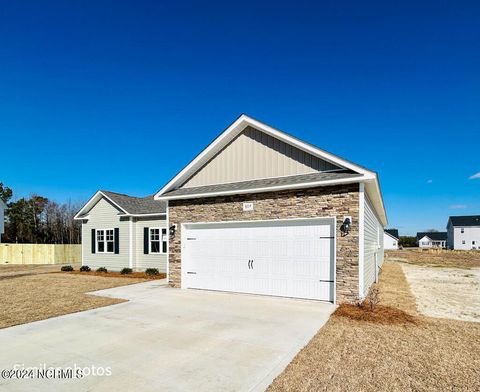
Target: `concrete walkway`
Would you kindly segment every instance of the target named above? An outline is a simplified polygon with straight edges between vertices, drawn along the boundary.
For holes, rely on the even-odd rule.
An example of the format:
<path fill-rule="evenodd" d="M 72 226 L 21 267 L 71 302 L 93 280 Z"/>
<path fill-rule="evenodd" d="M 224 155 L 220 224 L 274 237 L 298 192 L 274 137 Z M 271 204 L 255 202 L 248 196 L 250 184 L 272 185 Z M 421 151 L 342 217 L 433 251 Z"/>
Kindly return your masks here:
<path fill-rule="evenodd" d="M 171 289 L 162 280 L 98 291 L 94 294 L 129 299 L 129 302 L 0 330 L 0 369 L 11 369 L 17 364 L 26 367 L 88 367 L 87 373 L 94 366 L 99 374 L 111 370 L 112 376 L 86 376 L 80 379 L 56 379 L 0 380 L 0 390 L 17 391 L 204 391 L 263 391 L 327 320 L 334 309 L 333 305 L 319 302 L 203 291 Z"/>

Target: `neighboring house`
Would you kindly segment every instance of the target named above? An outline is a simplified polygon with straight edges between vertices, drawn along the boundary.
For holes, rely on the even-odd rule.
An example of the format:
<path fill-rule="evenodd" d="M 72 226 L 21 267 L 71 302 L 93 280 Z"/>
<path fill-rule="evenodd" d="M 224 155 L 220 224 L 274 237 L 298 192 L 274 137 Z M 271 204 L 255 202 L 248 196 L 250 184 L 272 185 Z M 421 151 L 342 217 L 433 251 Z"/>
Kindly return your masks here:
<path fill-rule="evenodd" d="M 98 191 L 76 215 L 74 219 L 82 221 L 82 264 L 92 268 L 105 267 L 110 270 L 120 270 L 125 267 L 140 271 L 149 268 L 158 268 L 160 272 L 167 272 L 167 243 L 166 202 L 154 200 L 152 196 L 144 198 L 138 198 L 107 191 Z"/>
<path fill-rule="evenodd" d="M 2 241 L 2 236 L 4 232 L 4 228 L 5 214 L 6 204 L 0 198 L 0 244 Z"/>
<path fill-rule="evenodd" d="M 243 114 L 172 179 L 150 201 L 152 206 L 160 202 L 167 212 L 168 244 L 164 245 L 169 257 L 166 269 L 170 284 L 175 287 L 225 291 L 323 300 L 336 303 L 365 297 L 378 276 L 379 269 L 383 262 L 383 233 L 387 218 L 376 173 L 304 142 Z M 93 207 L 106 198 L 106 192 L 99 192 L 82 210 L 79 217 L 84 219 L 84 234 L 96 229 L 119 228 L 114 234 L 120 244 L 119 255 L 134 247 L 133 254 L 139 256 L 138 247 L 142 245 L 141 230 L 129 229 L 138 234 L 133 240 L 127 234 L 129 225 L 144 224 L 143 215 L 130 220 L 128 206 L 112 206 L 107 212 L 105 203 L 98 211 Z M 94 260 L 101 266 L 103 259 L 90 248 L 90 235 L 85 235 L 84 262 Z M 116 255 L 111 254 L 112 266 Z M 131 265 L 138 263 L 133 256 Z"/>
<path fill-rule="evenodd" d="M 388 229 L 384 231 L 384 249 L 391 250 L 397 250 L 398 248 L 399 235 L 397 229 Z"/>
<path fill-rule="evenodd" d="M 447 232 L 420 232 L 416 234 L 417 245 L 421 248 L 445 248 L 447 239 Z"/>
<path fill-rule="evenodd" d="M 447 245 L 449 249 L 468 250 L 480 250 L 480 214 L 475 216 L 451 216 L 448 221 L 447 228 Z"/>

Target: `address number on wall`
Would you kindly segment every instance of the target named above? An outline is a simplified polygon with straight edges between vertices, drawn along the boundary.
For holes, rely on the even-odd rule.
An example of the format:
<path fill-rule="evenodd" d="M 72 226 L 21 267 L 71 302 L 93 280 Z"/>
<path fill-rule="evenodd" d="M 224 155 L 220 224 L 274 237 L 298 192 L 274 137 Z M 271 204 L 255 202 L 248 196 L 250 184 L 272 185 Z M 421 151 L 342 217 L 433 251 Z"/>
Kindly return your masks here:
<path fill-rule="evenodd" d="M 247 203 L 243 203 L 243 211 L 253 211 L 254 207 L 252 202 L 245 202 Z"/>

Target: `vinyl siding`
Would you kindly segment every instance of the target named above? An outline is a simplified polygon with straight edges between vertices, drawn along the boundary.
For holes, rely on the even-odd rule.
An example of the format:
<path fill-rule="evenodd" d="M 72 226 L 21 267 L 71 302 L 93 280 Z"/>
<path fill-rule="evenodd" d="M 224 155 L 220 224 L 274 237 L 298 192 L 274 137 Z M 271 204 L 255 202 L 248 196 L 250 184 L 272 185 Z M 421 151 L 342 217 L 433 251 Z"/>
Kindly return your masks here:
<path fill-rule="evenodd" d="M 182 185 L 184 188 L 249 180 L 311 173 L 321 171 L 339 169 L 339 167 L 305 152 L 249 126 Z"/>
<path fill-rule="evenodd" d="M 383 236 L 384 242 L 384 249 L 390 249 L 390 250 L 394 249 L 398 249 L 398 241 L 387 234 L 385 232 Z"/>
<path fill-rule="evenodd" d="M 89 219 L 82 224 L 82 264 L 90 266 L 93 270 L 99 267 L 105 267 L 110 270 L 118 270 L 129 266 L 129 220 L 121 220 L 118 215 L 119 210 L 103 198 L 89 211 Z M 113 229 L 119 227 L 119 254 L 109 253 L 98 253 L 92 254 L 91 249 L 91 229 Z"/>
<path fill-rule="evenodd" d="M 364 296 L 366 296 L 372 284 L 375 283 L 376 273 L 375 258 L 377 258 L 378 267 L 382 266 L 384 258 L 384 229 L 380 221 L 375 213 L 371 203 L 369 200 L 367 195 L 365 193 L 364 210 L 364 259 L 363 284 Z"/>
<path fill-rule="evenodd" d="M 470 227 L 464 226 L 464 233 L 461 232 L 462 227 L 454 227 L 453 230 L 454 234 L 453 235 L 453 243 L 454 249 L 459 250 L 472 250 L 474 247 L 476 250 L 480 249 L 480 227 Z M 472 244 L 472 241 L 475 241 L 475 244 Z M 465 244 L 461 243 L 465 240 Z"/>
<path fill-rule="evenodd" d="M 166 228 L 167 226 L 165 218 L 162 219 L 140 219 L 135 222 L 135 254 L 134 252 L 135 257 L 134 266 L 137 271 L 143 271 L 147 268 L 158 268 L 160 272 L 166 272 L 167 254 L 144 254 L 144 227 L 155 227 Z"/>

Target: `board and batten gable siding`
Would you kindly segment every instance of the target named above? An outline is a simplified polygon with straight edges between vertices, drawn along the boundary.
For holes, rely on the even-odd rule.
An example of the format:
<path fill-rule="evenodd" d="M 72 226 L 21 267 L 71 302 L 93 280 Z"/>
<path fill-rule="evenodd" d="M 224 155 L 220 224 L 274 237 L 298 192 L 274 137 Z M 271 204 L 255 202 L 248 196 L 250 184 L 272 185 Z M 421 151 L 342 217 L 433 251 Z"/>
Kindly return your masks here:
<path fill-rule="evenodd" d="M 143 271 L 148 268 L 157 268 L 161 272 L 166 273 L 167 267 L 167 262 L 168 254 L 144 254 L 144 228 L 167 228 L 167 224 L 164 216 L 162 219 L 156 218 L 149 219 L 145 218 L 139 219 L 135 222 L 135 227 L 134 234 L 135 238 L 134 267 L 136 271 Z"/>
<path fill-rule="evenodd" d="M 371 203 L 366 193 L 365 192 L 364 205 L 364 252 L 363 275 L 363 295 L 366 296 L 372 284 L 375 283 L 378 271 L 375 270 L 383 265 L 384 258 L 384 228 L 381 222 L 377 216 Z"/>
<path fill-rule="evenodd" d="M 184 188 L 257 179 L 297 175 L 339 169 L 339 167 L 279 140 L 252 127 L 248 127 L 235 138 L 208 162 L 185 182 L 180 188 Z"/>
<path fill-rule="evenodd" d="M 82 223 L 82 265 L 87 265 L 93 269 L 101 267 L 105 267 L 109 270 L 120 270 L 125 267 L 129 267 L 129 220 L 122 220 L 118 215 L 120 211 L 103 197 L 88 213 L 89 219 Z M 111 253 L 92 253 L 92 240 L 91 229 L 114 229 L 119 228 L 119 254 Z"/>

